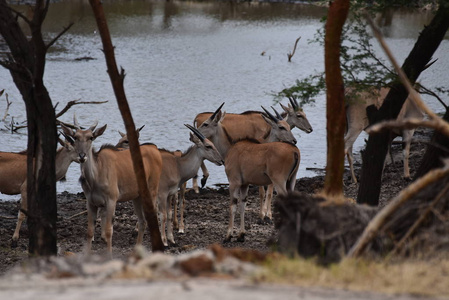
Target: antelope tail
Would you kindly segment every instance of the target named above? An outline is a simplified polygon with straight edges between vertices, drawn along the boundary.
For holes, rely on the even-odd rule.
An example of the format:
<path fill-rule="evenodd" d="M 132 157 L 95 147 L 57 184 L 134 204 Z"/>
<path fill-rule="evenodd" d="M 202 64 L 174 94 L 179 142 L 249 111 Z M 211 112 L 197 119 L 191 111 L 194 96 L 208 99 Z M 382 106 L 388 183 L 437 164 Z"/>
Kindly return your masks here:
<path fill-rule="evenodd" d="M 297 171 L 299 167 L 300 159 L 299 154 L 298 152 L 294 152 L 294 163 L 289 175 L 286 186 L 287 186 L 287 192 L 291 192 L 295 190 L 294 189 L 296 182 L 296 177 Z"/>

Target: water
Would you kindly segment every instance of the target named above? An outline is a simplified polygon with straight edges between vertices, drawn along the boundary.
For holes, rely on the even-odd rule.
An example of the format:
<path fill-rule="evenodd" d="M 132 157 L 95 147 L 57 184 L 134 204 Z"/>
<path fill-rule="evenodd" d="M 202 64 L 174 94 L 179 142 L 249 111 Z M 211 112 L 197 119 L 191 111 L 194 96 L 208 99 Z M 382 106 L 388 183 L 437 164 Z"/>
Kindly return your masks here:
<path fill-rule="evenodd" d="M 212 111 L 225 101 L 224 111 L 231 112 L 260 109 L 260 105 L 267 107 L 274 104 L 271 93 L 293 84 L 296 80 L 323 69 L 323 50 L 319 45 L 308 43 L 321 25 L 320 18 L 326 14 L 326 8 L 297 4 L 194 2 L 103 1 L 116 51 L 117 63 L 126 70 L 125 88 L 136 126 L 146 125 L 139 135 L 142 142 L 150 141 L 164 148 L 186 150 L 191 144 L 188 139 L 189 131 L 183 124 L 192 123 L 196 114 L 203 111 Z M 100 125 L 109 124 L 105 134 L 94 141 L 97 148 L 104 143 L 116 143 L 120 136 L 117 131 L 124 131 L 124 125 L 115 100 L 107 73 L 99 35 L 89 5 L 84 1 L 65 1 L 52 5 L 43 29 L 52 38 L 72 21 L 76 24 L 58 42 L 48 55 L 45 77 L 45 83 L 55 104 L 59 103 L 57 113 L 69 101 L 77 99 L 84 101 L 109 101 L 105 105 L 76 105 L 60 119 L 70 123 L 75 112 L 80 125 L 88 126 L 98 120 Z M 325 97 L 319 95 L 315 105 L 306 105 L 304 109 L 314 130 L 310 135 L 294 130 L 301 153 L 301 163 L 297 177 L 314 176 L 314 172 L 305 168 L 324 168 L 326 159 Z M 382 16 L 383 30 L 390 46 L 400 62 L 408 55 L 425 23 L 431 18 L 431 13 L 413 13 L 402 11 Z M 421 82 L 430 88 L 447 84 L 445 73 L 449 65 L 447 40 L 444 40 L 434 58 L 439 58 L 438 63 L 421 77 Z M 8 72 L 3 67 L 0 71 L 0 90 L 5 89 L 13 103 L 9 111 L 14 120 L 26 120 L 24 104 Z M 0 151 L 19 151 L 26 148 L 27 138 L 25 134 L 12 134 L 0 130 Z M 79 165 L 71 164 L 65 183 L 58 183 L 58 191 L 80 192 L 79 177 Z M 218 183 L 228 183 L 223 168 L 206 162 L 210 172 L 208 187 Z M 291 63 L 287 62 L 287 53 L 291 52 L 295 41 L 301 35 L 301 39 Z M 361 134 L 354 147 L 356 152 L 363 146 L 366 135 Z M 4 96 L 0 100 L 0 117 L 6 106 Z M 434 109 L 441 111 L 442 107 L 433 100 L 428 100 Z M 1 199 L 17 199 L 20 197 L 1 195 Z M 74 60 L 86 56 L 95 58 L 87 61 Z M 26 7 L 17 7 L 26 14 Z"/>

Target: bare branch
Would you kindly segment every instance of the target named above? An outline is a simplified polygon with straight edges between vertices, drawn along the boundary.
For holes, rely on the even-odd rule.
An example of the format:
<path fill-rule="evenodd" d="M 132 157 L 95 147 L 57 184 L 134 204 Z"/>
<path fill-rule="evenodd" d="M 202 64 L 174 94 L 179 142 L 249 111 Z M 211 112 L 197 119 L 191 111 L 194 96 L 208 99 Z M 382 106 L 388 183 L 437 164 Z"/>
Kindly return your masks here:
<path fill-rule="evenodd" d="M 11 11 L 15 13 L 16 15 L 17 16 L 21 18 L 29 25 L 31 25 L 31 20 L 30 20 L 24 15 L 18 11 L 10 7 L 8 7 Z"/>
<path fill-rule="evenodd" d="M 395 120 L 389 121 L 384 121 L 371 126 L 365 131 L 369 134 L 379 133 L 381 131 L 385 129 L 414 129 L 418 127 L 426 127 L 441 131 L 445 133 L 441 123 L 433 120 L 425 120 L 414 118 L 411 118 L 400 121 Z"/>
<path fill-rule="evenodd" d="M 2 120 L 4 123 L 8 115 L 9 108 L 12 103 L 12 102 L 9 101 L 8 93 L 5 93 L 5 94 L 7 105 L 4 116 Z M 4 91 L 3 89 L 2 93 Z"/>
<path fill-rule="evenodd" d="M 294 52 L 290 53 L 287 54 L 288 58 L 288 62 L 291 62 L 291 59 L 295 53 L 296 49 L 298 43 L 301 38 L 301 35 L 300 37 L 296 39 L 294 46 L 293 51 Z"/>
<path fill-rule="evenodd" d="M 425 87 L 421 84 L 419 84 L 418 87 L 419 87 L 419 91 L 420 93 L 430 95 L 436 98 L 445 108 L 447 110 L 448 107 L 444 102 L 436 93 Z"/>
<path fill-rule="evenodd" d="M 56 118 L 58 118 L 68 111 L 72 106 L 80 104 L 103 104 L 109 102 L 107 101 L 83 101 L 79 102 L 80 99 L 76 99 L 78 100 L 75 100 L 68 102 L 64 108 L 58 113 L 56 114 Z"/>
<path fill-rule="evenodd" d="M 56 41 L 71 28 L 74 24 L 74 22 L 72 22 L 66 27 L 64 27 L 62 31 L 53 39 L 52 39 L 46 47 L 46 51 L 47 50 L 52 46 L 53 46 Z"/>

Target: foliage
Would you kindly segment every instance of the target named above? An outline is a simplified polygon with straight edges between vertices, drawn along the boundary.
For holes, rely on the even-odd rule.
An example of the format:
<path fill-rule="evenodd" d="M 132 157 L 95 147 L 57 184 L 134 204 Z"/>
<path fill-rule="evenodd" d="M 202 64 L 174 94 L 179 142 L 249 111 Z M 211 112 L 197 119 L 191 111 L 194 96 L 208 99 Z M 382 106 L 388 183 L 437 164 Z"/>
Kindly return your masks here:
<path fill-rule="evenodd" d="M 403 4 L 401 0 L 391 1 L 379 1 L 367 8 L 367 1 L 356 0 L 351 3 L 351 15 L 343 29 L 342 35 L 341 56 L 341 66 L 344 83 L 346 87 L 351 87 L 354 92 L 365 90 L 369 87 L 378 86 L 378 87 L 390 85 L 398 77 L 390 65 L 376 54 L 373 47 L 373 36 L 368 31 L 368 27 L 363 14 L 370 13 L 373 17 L 375 13 L 392 6 L 398 6 Z M 272 92 L 275 102 L 279 102 L 285 97 L 294 97 L 300 100 L 301 105 L 315 102 L 315 97 L 325 91 L 325 82 L 324 78 L 325 74 L 323 69 L 323 71 L 312 74 L 302 79 L 298 79 L 293 86 L 285 88 L 279 92 Z M 313 39 L 309 40 L 309 44 L 314 43 L 324 47 L 324 25 L 327 19 L 323 17 L 322 21 L 323 25 L 316 33 Z M 428 3 L 432 4 L 436 1 L 416 1 L 415 4 L 422 5 Z M 448 89 L 437 88 L 436 91 L 448 93 Z"/>

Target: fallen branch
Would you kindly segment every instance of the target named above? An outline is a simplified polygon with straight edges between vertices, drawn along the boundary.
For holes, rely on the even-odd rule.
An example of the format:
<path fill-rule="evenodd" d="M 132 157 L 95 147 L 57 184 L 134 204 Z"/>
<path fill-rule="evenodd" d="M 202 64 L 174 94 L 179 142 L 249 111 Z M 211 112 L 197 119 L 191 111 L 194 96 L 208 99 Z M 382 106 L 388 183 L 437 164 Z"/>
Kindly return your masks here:
<path fill-rule="evenodd" d="M 288 58 L 288 62 L 291 62 L 291 59 L 295 53 L 296 49 L 298 43 L 301 38 L 302 37 L 300 37 L 296 39 L 294 46 L 293 51 L 292 53 L 289 53 L 287 54 Z"/>
<path fill-rule="evenodd" d="M 70 220 L 71 219 L 87 213 L 87 210 L 83 211 L 79 213 L 73 215 L 67 218 L 67 220 Z"/>

